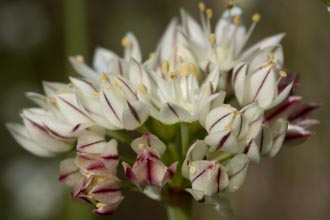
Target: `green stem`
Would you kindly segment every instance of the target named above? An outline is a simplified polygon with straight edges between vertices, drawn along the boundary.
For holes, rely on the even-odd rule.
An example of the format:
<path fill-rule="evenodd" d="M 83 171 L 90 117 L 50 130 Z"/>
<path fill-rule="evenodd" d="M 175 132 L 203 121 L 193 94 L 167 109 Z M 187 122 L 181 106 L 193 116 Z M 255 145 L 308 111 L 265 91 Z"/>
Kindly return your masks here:
<path fill-rule="evenodd" d="M 185 155 L 189 147 L 189 127 L 187 123 L 182 123 L 180 124 L 181 140 L 181 156 L 182 154 L 184 158 L 185 156 Z"/>
<path fill-rule="evenodd" d="M 119 141 L 128 145 L 130 145 L 133 139 L 133 138 L 127 135 L 120 131 L 113 131 L 107 130 L 107 135 Z"/>
<path fill-rule="evenodd" d="M 166 208 L 167 210 L 168 220 L 191 220 L 192 218 L 192 214 L 191 209 L 184 208 L 180 207 L 168 206 Z"/>

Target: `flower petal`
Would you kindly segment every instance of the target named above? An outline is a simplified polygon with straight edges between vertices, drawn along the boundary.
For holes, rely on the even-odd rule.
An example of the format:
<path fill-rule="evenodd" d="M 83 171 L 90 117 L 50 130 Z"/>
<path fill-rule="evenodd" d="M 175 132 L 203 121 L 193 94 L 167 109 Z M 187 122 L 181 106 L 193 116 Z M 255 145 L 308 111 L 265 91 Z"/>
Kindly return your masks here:
<path fill-rule="evenodd" d="M 128 130 L 133 130 L 142 125 L 147 119 L 149 115 L 148 106 L 144 103 L 140 101 L 127 101 L 123 111 L 123 117 L 122 115 L 123 122 L 123 126 Z"/>

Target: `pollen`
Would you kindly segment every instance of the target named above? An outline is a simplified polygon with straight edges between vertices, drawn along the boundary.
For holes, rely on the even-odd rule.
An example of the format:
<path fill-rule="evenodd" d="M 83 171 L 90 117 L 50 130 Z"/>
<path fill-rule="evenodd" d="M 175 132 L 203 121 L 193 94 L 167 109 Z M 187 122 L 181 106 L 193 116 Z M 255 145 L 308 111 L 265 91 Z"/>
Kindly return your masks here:
<path fill-rule="evenodd" d="M 204 2 L 199 2 L 198 6 L 200 11 L 203 11 L 201 12 L 205 11 L 205 6 Z"/>
<path fill-rule="evenodd" d="M 234 4 L 232 0 L 229 0 L 227 3 L 227 8 L 230 9 L 234 7 Z"/>
<path fill-rule="evenodd" d="M 74 84 L 70 83 L 69 82 L 68 87 L 72 89 L 73 88 L 75 87 Z"/>
<path fill-rule="evenodd" d="M 209 40 L 212 46 L 214 46 L 216 43 L 216 38 L 215 34 L 211 33 L 209 36 Z"/>
<path fill-rule="evenodd" d="M 240 20 L 240 16 L 234 16 L 233 19 L 234 24 L 239 24 L 241 19 Z"/>
<path fill-rule="evenodd" d="M 99 92 L 94 92 L 93 95 L 94 97 L 98 98 L 100 96 Z"/>
<path fill-rule="evenodd" d="M 255 13 L 252 17 L 252 21 L 257 22 L 259 22 L 261 18 L 261 15 L 259 13 Z"/>
<path fill-rule="evenodd" d="M 191 63 L 190 63 L 188 67 L 189 73 L 194 74 L 192 75 L 197 75 L 198 71 L 198 68 L 195 64 Z"/>
<path fill-rule="evenodd" d="M 57 100 L 54 98 L 50 98 L 50 102 L 52 105 L 56 105 L 57 104 Z"/>
<path fill-rule="evenodd" d="M 283 71 L 279 71 L 279 75 L 284 78 L 287 77 L 287 73 L 286 72 L 282 70 Z"/>
<path fill-rule="evenodd" d="M 163 74 L 167 74 L 169 71 L 169 62 L 166 60 L 165 59 L 162 63 L 162 65 L 161 69 Z"/>
<path fill-rule="evenodd" d="M 105 73 L 103 73 L 100 75 L 100 79 L 103 80 L 107 80 L 108 77 L 107 76 Z"/>
<path fill-rule="evenodd" d="M 177 79 L 177 74 L 175 72 L 171 72 L 169 75 L 170 79 L 173 80 Z"/>
<path fill-rule="evenodd" d="M 143 84 L 141 84 L 143 83 L 139 84 L 139 89 L 143 95 L 145 95 L 149 92 L 148 91 L 147 87 Z"/>
<path fill-rule="evenodd" d="M 206 12 L 207 17 L 210 19 L 213 17 L 213 13 L 212 9 L 207 9 Z"/>
<path fill-rule="evenodd" d="M 96 208 L 101 208 L 106 206 L 106 204 L 102 203 L 98 202 L 100 203 L 96 203 Z"/>
<path fill-rule="evenodd" d="M 119 80 L 115 80 L 114 82 L 114 86 L 119 89 L 123 88 L 122 87 L 118 81 Z"/>
<path fill-rule="evenodd" d="M 190 166 L 190 170 L 189 168 L 190 174 L 192 174 L 192 175 L 196 173 L 196 168 L 194 166 Z"/>
<path fill-rule="evenodd" d="M 123 37 L 121 40 L 121 45 L 126 48 L 130 46 L 131 43 L 128 37 Z"/>
<path fill-rule="evenodd" d="M 142 150 L 145 149 L 146 145 L 145 147 L 145 144 L 141 143 L 138 144 L 138 149 Z"/>
<path fill-rule="evenodd" d="M 149 55 L 149 58 L 152 59 L 155 57 L 155 53 L 153 52 L 152 51 Z"/>
<path fill-rule="evenodd" d="M 179 66 L 179 71 L 181 76 L 187 76 L 188 72 L 188 69 L 186 64 L 185 63 L 181 63 Z"/>
<path fill-rule="evenodd" d="M 225 107 L 227 108 L 231 108 L 231 105 L 230 104 L 226 104 Z"/>
<path fill-rule="evenodd" d="M 81 55 L 76 55 L 75 58 L 76 61 L 80 62 L 84 62 L 84 57 Z"/>

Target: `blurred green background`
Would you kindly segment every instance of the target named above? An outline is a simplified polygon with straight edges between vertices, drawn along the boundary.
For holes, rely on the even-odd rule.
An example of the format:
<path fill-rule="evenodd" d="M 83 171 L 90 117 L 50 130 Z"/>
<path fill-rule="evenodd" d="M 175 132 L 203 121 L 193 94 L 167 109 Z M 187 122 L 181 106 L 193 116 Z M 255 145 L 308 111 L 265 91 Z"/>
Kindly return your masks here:
<path fill-rule="evenodd" d="M 181 6 L 198 18 L 197 1 L 189 0 L 172 1 L 134 0 L 0 0 L 0 131 L 1 137 L 0 160 L 0 219 L 44 220 L 61 219 L 65 220 L 104 219 L 156 219 L 166 219 L 166 213 L 161 203 L 152 201 L 137 193 L 129 193 L 114 216 L 98 217 L 91 214 L 92 207 L 87 205 L 73 204 L 70 200 L 68 190 L 57 181 L 59 158 L 43 159 L 31 155 L 18 146 L 9 135 L 4 126 L 6 121 L 19 121 L 19 112 L 21 108 L 34 105 L 23 96 L 26 91 L 41 91 L 41 80 L 56 81 L 67 81 L 68 74 L 74 74 L 68 64 L 67 57 L 71 54 L 83 54 L 90 61 L 95 47 L 102 46 L 121 53 L 120 39 L 128 31 L 134 32 L 139 40 L 145 57 L 155 48 L 157 41 L 172 16 L 178 16 Z M 250 167 L 245 184 L 234 196 L 233 203 L 239 219 L 246 220 L 266 219 L 271 220 L 322 220 L 330 218 L 330 158 L 330 122 L 329 109 L 330 93 L 330 14 L 320 0 L 243 0 L 237 1 L 245 10 L 246 24 L 253 12 L 261 12 L 262 18 L 249 42 L 254 42 L 263 37 L 280 32 L 286 32 L 287 36 L 283 42 L 287 68 L 301 75 L 301 85 L 299 93 L 309 101 L 321 102 L 324 106 L 313 115 L 321 121 L 321 125 L 315 128 L 315 135 L 299 147 L 285 148 L 273 159 L 263 159 L 260 165 Z M 209 207 L 196 203 L 195 219 L 219 219 L 218 215 Z M 205 1 L 208 6 L 212 6 L 216 19 L 224 9 L 224 0 Z"/>

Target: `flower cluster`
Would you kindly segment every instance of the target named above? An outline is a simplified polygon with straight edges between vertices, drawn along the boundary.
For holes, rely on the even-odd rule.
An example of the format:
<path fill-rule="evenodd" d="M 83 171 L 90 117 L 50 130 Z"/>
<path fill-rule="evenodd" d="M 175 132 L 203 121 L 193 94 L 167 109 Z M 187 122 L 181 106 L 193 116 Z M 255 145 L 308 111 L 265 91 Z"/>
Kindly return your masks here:
<path fill-rule="evenodd" d="M 92 67 L 88 66 L 81 55 L 70 57 L 70 61 L 80 77 L 70 77 L 70 84 L 43 82 L 45 95 L 33 93 L 27 93 L 28 98 L 39 104 L 38 108 L 24 109 L 21 114 L 24 125 L 9 123 L 8 128 L 17 142 L 30 152 L 43 157 L 55 156 L 74 149 L 75 157 L 61 161 L 59 180 L 73 188 L 71 196 L 75 199 L 83 199 L 95 205 L 95 213 L 108 214 L 114 212 L 124 197 L 122 192 L 136 188 L 151 198 L 159 200 L 163 199 L 163 190 L 174 189 L 189 192 L 197 201 L 210 203 L 217 207 L 219 193 L 234 192 L 242 186 L 249 163 L 258 164 L 262 156 L 275 156 L 285 142 L 296 144 L 313 134 L 307 127 L 317 124 L 317 120 L 307 118 L 308 114 L 320 105 L 313 103 L 304 104 L 300 96 L 295 95 L 298 84 L 297 77 L 284 71 L 283 49 L 280 43 L 285 34 L 279 34 L 266 38 L 245 50 L 245 45 L 260 19 L 260 14 L 254 14 L 249 29 L 243 25 L 242 11 L 239 7 L 230 3 L 213 30 L 210 24 L 213 16 L 212 10 L 207 8 L 204 3 L 200 3 L 201 26 L 185 11 L 181 10 L 181 23 L 175 18 L 170 22 L 155 51 L 147 60 L 143 61 L 140 47 L 136 38 L 132 33 L 128 33 L 121 41 L 124 51 L 123 57 L 103 48 L 98 48 L 95 53 Z M 129 145 L 132 151 L 125 149 L 125 145 Z"/>

